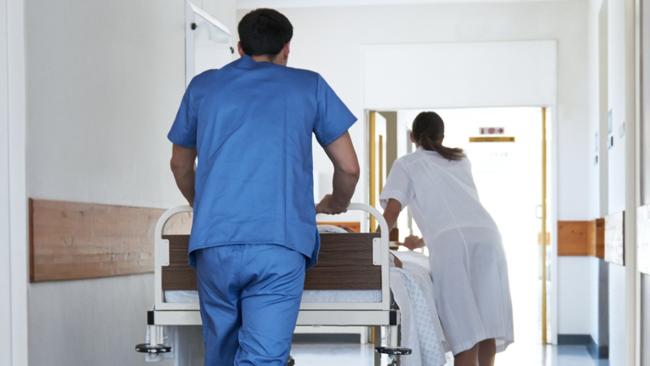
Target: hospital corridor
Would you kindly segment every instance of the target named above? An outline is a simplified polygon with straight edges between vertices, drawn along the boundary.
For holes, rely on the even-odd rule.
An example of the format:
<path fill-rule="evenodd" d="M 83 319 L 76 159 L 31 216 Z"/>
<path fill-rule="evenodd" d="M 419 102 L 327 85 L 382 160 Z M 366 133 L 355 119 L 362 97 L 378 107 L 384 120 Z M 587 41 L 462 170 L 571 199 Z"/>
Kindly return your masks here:
<path fill-rule="evenodd" d="M 0 366 L 650 366 L 650 0 L 0 0 Z"/>

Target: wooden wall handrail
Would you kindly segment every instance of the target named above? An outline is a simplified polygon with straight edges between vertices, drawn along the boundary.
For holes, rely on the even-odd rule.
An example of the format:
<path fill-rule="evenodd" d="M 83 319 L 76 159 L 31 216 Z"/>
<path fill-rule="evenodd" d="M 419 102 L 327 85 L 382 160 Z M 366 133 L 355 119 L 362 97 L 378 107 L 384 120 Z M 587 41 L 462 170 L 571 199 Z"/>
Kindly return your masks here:
<path fill-rule="evenodd" d="M 599 258 L 604 259 L 605 234 L 605 220 L 601 218 L 593 220 L 572 220 L 558 221 L 558 256 L 593 256 Z"/>
<path fill-rule="evenodd" d="M 96 278 L 153 272 L 153 230 L 156 222 L 164 210 L 156 208 L 132 207 L 100 204 L 34 199 L 30 199 L 29 206 L 30 260 L 30 282 L 36 282 Z M 190 223 L 186 218 L 173 226 L 180 231 L 189 232 Z"/>

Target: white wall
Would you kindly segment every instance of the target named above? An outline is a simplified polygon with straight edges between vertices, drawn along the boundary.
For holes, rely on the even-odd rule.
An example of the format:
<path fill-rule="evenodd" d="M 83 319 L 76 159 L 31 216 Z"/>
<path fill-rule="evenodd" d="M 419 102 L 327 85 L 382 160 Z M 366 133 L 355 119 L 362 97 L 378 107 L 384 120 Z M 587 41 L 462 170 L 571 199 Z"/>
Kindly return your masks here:
<path fill-rule="evenodd" d="M 626 353 L 627 338 L 625 326 L 625 316 L 626 312 L 625 303 L 625 268 L 617 265 L 610 265 L 609 272 L 609 330 L 610 334 L 609 357 L 611 365 L 626 365 Z"/>
<path fill-rule="evenodd" d="M 594 273 L 593 268 L 593 259 L 589 257 L 562 257 L 560 261 L 558 270 L 562 277 L 558 284 L 558 291 L 560 295 L 558 301 L 559 312 L 558 312 L 560 329 L 559 334 L 582 334 L 595 335 L 597 340 L 597 326 L 594 330 L 593 321 L 593 315 L 597 310 L 596 303 L 592 302 L 596 295 L 592 286 L 583 282 L 567 280 L 573 278 L 585 279 L 585 274 L 589 274 Z M 597 282 L 597 277 L 592 281 Z M 592 276 L 588 277 L 591 281 Z"/>
<path fill-rule="evenodd" d="M 30 366 L 50 365 L 145 365 L 144 356 L 134 351 L 135 344 L 144 342 L 146 322 L 146 310 L 152 307 L 153 290 L 153 277 L 149 275 L 136 275 L 92 280 L 74 281 L 63 283 L 55 282 L 32 285 L 29 298 L 30 330 Z"/>
<path fill-rule="evenodd" d="M 162 6 L 156 1 L 88 1 L 68 0 L 63 3 L 37 0 L 27 3 L 28 118 L 28 164 L 30 197 L 156 207 L 163 207 L 181 202 L 168 167 L 170 148 L 165 136 L 176 111 L 184 86 L 184 5 L 182 0 L 167 2 Z"/>
<path fill-rule="evenodd" d="M 185 6 L 183 0 L 161 2 L 153 0 L 128 1 L 70 0 L 58 1 L 32 0 L 26 8 L 28 93 L 28 174 L 29 196 L 39 198 L 154 207 L 167 207 L 183 203 L 168 168 L 171 147 L 165 136 L 177 110 L 185 86 Z M 144 341 L 147 310 L 153 305 L 153 275 L 136 275 L 104 279 L 31 284 L 29 291 L 29 317 L 31 365 L 98 365 L 144 365 L 144 356 L 134 353 L 134 345 Z M 234 1 L 203 0 L 203 6 L 230 12 L 212 14 L 230 26 L 235 23 Z"/>
<path fill-rule="evenodd" d="M 642 185 L 641 190 L 642 198 L 641 196 L 642 204 L 650 205 L 650 169 L 648 169 L 650 162 L 650 92 L 647 85 L 650 85 L 650 74 L 646 71 L 650 69 L 650 7 L 647 0 L 642 0 L 642 43 L 643 41 L 642 61 L 643 65 L 642 80 L 643 85 L 641 105 L 642 110 L 642 124 L 641 128 L 642 136 L 641 148 L 642 152 L 641 163 L 642 169 L 641 176 Z"/>
<path fill-rule="evenodd" d="M 444 43 L 388 45 L 363 45 L 362 52 L 363 104 L 366 109 L 404 109 L 478 107 L 555 106 L 557 94 L 557 45 L 555 41 L 518 41 L 514 42 Z"/>
<path fill-rule="evenodd" d="M 281 8 L 295 26 L 290 65 L 316 70 L 322 74 L 361 120 L 364 118 L 364 83 L 361 67 L 361 51 L 363 45 L 417 44 L 463 42 L 556 40 L 558 45 L 557 68 L 557 108 L 556 112 L 558 157 L 558 220 L 591 219 L 590 159 L 589 141 L 593 138 L 584 132 L 589 130 L 587 68 L 587 4 L 583 1 L 504 3 L 451 3 L 427 5 L 359 7 L 305 8 Z M 352 128 L 351 134 L 362 159 L 367 159 L 365 134 L 362 122 Z M 590 283 L 596 280 L 593 273 L 589 272 L 576 277 L 569 277 L 559 273 L 559 282 Z M 326 156 L 316 150 L 315 166 L 322 171 L 330 171 Z M 354 200 L 367 201 L 366 183 L 361 183 Z M 574 328 L 582 334 L 590 334 L 591 321 Z M 433 85 L 420 85 L 424 94 L 428 88 L 437 88 Z M 572 314 L 562 314 L 561 319 L 571 319 Z M 584 298 L 584 306 L 589 307 L 591 302 Z M 431 99 L 431 107 L 438 102 Z M 264 5 L 258 1 L 255 6 Z"/>
<path fill-rule="evenodd" d="M 644 273 L 641 277 L 641 292 L 643 296 L 642 302 L 643 306 L 641 312 L 641 322 L 642 326 L 641 331 L 641 365 L 645 366 L 650 364 L 650 276 Z"/>
<path fill-rule="evenodd" d="M 237 8 L 237 0 L 190 0 L 196 5 L 202 8 L 212 15 L 229 28 L 233 35 L 237 35 L 237 22 L 236 18 Z"/>
<path fill-rule="evenodd" d="M 650 96 L 650 91 L 647 87 L 650 83 L 650 76 L 646 70 L 650 70 L 650 8 L 648 0 L 642 1 L 643 22 L 642 25 L 642 34 L 643 50 L 642 59 L 644 71 L 642 77 L 644 88 L 642 92 L 642 100 L 643 116 L 641 148 L 642 150 L 641 170 L 642 190 L 642 204 L 646 205 L 650 205 Z M 642 318 L 641 322 L 642 326 L 642 365 L 650 365 L 650 275 L 646 274 L 642 274 Z"/>
<path fill-rule="evenodd" d="M 602 217 L 607 210 L 608 202 L 606 191 L 608 187 L 607 180 L 601 182 L 601 174 L 607 174 L 608 164 L 607 133 L 601 134 L 600 117 L 600 87 L 607 88 L 607 83 L 600 85 L 600 78 L 605 76 L 600 75 L 600 62 L 606 62 L 606 60 L 600 60 L 600 21 L 602 0 L 590 0 L 588 14 L 588 60 L 587 67 L 589 74 L 588 82 L 589 114 L 589 148 L 590 160 L 588 161 L 590 181 L 595 182 L 591 185 L 590 198 L 590 210 L 592 218 Z M 590 300 L 595 306 L 590 315 L 591 329 L 589 333 L 595 342 L 600 343 L 600 319 L 599 312 L 603 305 L 599 303 L 599 293 L 601 289 L 599 275 L 601 260 L 591 257 L 583 259 L 590 262 L 590 271 L 594 277 L 589 285 L 591 289 Z M 607 24 L 605 19 L 605 33 Z"/>
<path fill-rule="evenodd" d="M 0 23 L 2 27 L 0 31 L 0 85 L 4 86 L 0 88 L 0 136 L 2 136 L 0 154 L 0 208 L 0 229 L 1 241 L 5 243 L 10 241 L 10 215 L 9 208 L 10 204 L 9 181 L 9 129 L 8 106 L 9 102 L 8 89 L 8 74 L 7 70 L 8 58 L 8 43 L 6 6 L 7 0 L 1 0 L 0 5 Z M 0 292 L 0 325 L 0 363 L 10 365 L 12 348 L 11 343 L 12 336 L 11 321 L 11 302 L 12 298 L 11 283 L 10 245 L 0 245 Z"/>
<path fill-rule="evenodd" d="M 0 244 L 0 365 L 26 365 L 28 361 L 27 342 L 27 284 L 26 223 L 25 166 L 25 154 L 24 41 L 23 0 L 0 0 Z"/>
<path fill-rule="evenodd" d="M 625 140 L 626 98 L 631 97 L 627 95 L 625 76 L 626 51 L 625 30 L 625 10 L 623 1 L 609 0 L 608 8 L 609 16 L 609 42 L 608 46 L 609 52 L 609 103 L 612 114 L 612 132 L 614 139 L 614 146 L 609 149 L 609 213 L 619 212 L 625 209 Z"/>
<path fill-rule="evenodd" d="M 608 4 L 609 22 L 609 48 L 609 105 L 612 112 L 614 145 L 609 151 L 609 214 L 625 210 L 625 140 L 626 98 L 634 97 L 627 94 L 626 83 L 626 77 L 625 1 L 609 0 Z M 626 321 L 626 309 L 625 305 L 626 291 L 625 268 L 610 264 L 609 290 L 610 310 L 610 359 L 612 365 L 622 365 L 626 363 L 626 348 L 628 341 L 625 327 Z"/>
<path fill-rule="evenodd" d="M 603 183 L 600 206 L 602 214 L 612 214 L 626 209 L 626 178 L 626 167 L 629 163 L 626 156 L 626 130 L 630 127 L 628 123 L 631 116 L 629 102 L 635 98 L 629 87 L 632 82 L 630 74 L 634 69 L 630 66 L 629 51 L 630 41 L 627 33 L 626 5 L 630 5 L 634 2 L 614 0 L 592 0 L 590 14 L 591 66 L 591 76 L 596 81 L 598 77 L 598 31 L 597 27 L 598 13 L 602 4 L 606 5 L 608 13 L 607 26 L 607 49 L 608 81 L 608 107 L 611 112 L 611 132 L 608 137 L 613 137 L 614 143 L 607 151 L 607 178 Z M 609 341 L 610 361 L 612 365 L 630 364 L 631 346 L 635 342 L 631 337 L 632 312 L 633 304 L 627 302 L 625 297 L 635 290 L 628 287 L 634 275 L 628 259 L 634 255 L 627 253 L 628 268 L 609 264 L 609 313 Z M 590 95 L 592 116 L 592 129 L 597 127 L 598 99 L 595 91 Z"/>

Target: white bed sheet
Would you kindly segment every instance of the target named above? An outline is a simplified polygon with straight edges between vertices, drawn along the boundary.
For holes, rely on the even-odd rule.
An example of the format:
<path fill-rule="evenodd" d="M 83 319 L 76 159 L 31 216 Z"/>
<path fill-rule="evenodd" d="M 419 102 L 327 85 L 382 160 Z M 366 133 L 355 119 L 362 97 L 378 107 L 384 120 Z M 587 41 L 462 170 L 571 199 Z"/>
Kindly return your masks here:
<path fill-rule="evenodd" d="M 382 301 L 381 290 L 310 290 L 303 292 L 302 303 L 378 303 Z M 182 304 L 193 303 L 198 303 L 198 291 L 165 291 L 165 301 L 168 303 L 178 303 Z"/>
<path fill-rule="evenodd" d="M 438 316 L 434 295 L 433 284 L 430 274 L 428 257 L 414 252 L 393 252 L 403 262 L 403 268 L 391 268 L 391 288 L 395 300 L 400 308 L 402 324 L 402 345 L 413 350 L 411 355 L 402 357 L 401 366 L 441 366 L 446 364 L 446 352 L 448 348 Z"/>

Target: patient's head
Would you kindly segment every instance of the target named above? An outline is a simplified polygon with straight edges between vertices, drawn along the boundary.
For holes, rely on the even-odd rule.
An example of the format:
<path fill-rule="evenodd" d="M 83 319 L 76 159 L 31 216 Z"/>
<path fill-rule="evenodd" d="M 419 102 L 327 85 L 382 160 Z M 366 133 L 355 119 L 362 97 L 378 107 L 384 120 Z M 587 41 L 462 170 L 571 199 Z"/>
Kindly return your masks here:
<path fill-rule="evenodd" d="M 411 136 L 412 141 L 418 146 L 426 150 L 437 152 L 445 158 L 449 160 L 462 160 L 465 156 L 463 150 L 458 148 L 450 148 L 443 145 L 443 141 L 445 136 L 445 127 L 444 122 L 438 114 L 432 111 L 426 111 L 417 115 L 413 122 Z"/>
<path fill-rule="evenodd" d="M 271 62 L 286 65 L 288 59 L 289 49 L 289 44 L 293 35 L 293 27 L 289 20 L 281 13 L 272 9 L 261 8 L 251 11 L 242 18 L 238 26 L 238 31 L 240 39 L 239 48 L 240 54 L 244 54 L 252 57 L 257 56 L 267 56 Z"/>

